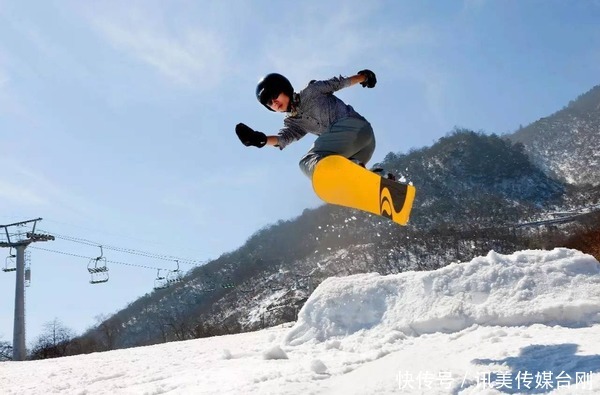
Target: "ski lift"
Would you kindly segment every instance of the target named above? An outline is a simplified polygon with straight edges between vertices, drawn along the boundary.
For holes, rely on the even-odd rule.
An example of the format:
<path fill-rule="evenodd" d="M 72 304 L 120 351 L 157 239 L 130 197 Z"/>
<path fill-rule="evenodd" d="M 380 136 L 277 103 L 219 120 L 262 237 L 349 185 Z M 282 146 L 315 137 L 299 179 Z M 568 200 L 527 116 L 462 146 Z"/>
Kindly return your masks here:
<path fill-rule="evenodd" d="M 5 262 L 5 266 L 2 270 L 5 272 L 9 272 L 16 271 L 16 262 L 15 260 L 16 256 L 12 251 L 12 246 L 9 250 L 9 254 L 7 258 L 6 256 Z"/>
<path fill-rule="evenodd" d="M 221 287 L 224 289 L 231 289 L 236 287 L 235 283 L 231 277 L 232 276 L 227 276 L 227 278 L 221 283 Z"/>
<path fill-rule="evenodd" d="M 109 278 L 106 258 L 103 257 L 103 250 L 101 245 L 100 247 L 101 253 L 99 257 L 90 259 L 88 266 L 88 271 L 91 276 L 90 284 L 98 284 L 107 282 Z"/>
<path fill-rule="evenodd" d="M 166 288 L 170 285 L 169 284 L 166 277 L 163 274 L 161 277 L 161 269 L 158 269 L 157 276 L 154 283 L 154 289 L 157 290 Z"/>
<path fill-rule="evenodd" d="M 166 281 L 168 285 L 178 282 L 182 280 L 182 275 L 179 267 L 179 263 L 176 259 L 177 268 L 168 272 L 166 277 Z"/>

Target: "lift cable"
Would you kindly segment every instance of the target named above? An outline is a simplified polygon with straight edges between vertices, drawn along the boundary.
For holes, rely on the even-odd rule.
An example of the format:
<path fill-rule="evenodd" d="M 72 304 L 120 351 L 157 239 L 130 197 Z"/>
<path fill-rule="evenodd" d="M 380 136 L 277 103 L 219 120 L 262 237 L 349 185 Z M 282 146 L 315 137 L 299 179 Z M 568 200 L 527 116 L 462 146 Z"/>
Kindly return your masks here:
<path fill-rule="evenodd" d="M 48 249 L 40 247 L 31 246 L 28 248 L 44 251 L 64 255 L 89 260 L 97 258 L 71 253 L 60 251 Z M 122 265 L 141 268 L 147 269 L 158 270 L 170 270 L 168 269 L 155 267 L 144 265 L 134 264 L 125 262 L 109 260 L 106 260 L 107 263 Z"/>
<path fill-rule="evenodd" d="M 43 230 L 39 231 L 53 236 L 58 239 L 95 247 L 99 247 L 101 246 L 105 249 L 149 258 L 168 261 L 176 261 L 192 265 L 203 265 L 209 261 L 201 261 L 194 259 L 182 258 L 164 254 L 160 254 L 127 248 L 112 246 L 96 242 L 81 238 L 58 234 Z"/>

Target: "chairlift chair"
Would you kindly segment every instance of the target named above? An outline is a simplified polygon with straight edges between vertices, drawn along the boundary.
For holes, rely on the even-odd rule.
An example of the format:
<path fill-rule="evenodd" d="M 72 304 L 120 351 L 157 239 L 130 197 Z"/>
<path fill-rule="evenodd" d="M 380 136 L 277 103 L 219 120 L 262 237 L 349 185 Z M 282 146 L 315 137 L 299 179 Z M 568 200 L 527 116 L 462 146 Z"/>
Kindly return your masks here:
<path fill-rule="evenodd" d="M 16 256 L 12 251 L 12 246 L 9 251 L 9 255 L 6 257 L 5 261 L 5 265 L 3 269 L 1 269 L 5 272 L 11 272 L 16 271 L 16 262 L 15 260 Z"/>
<path fill-rule="evenodd" d="M 182 275 L 179 267 L 179 263 L 176 259 L 177 269 L 168 271 L 166 278 L 167 283 L 170 285 L 170 284 L 178 282 L 182 280 Z"/>
<path fill-rule="evenodd" d="M 232 276 L 227 276 L 227 278 L 221 283 L 221 287 L 224 289 L 231 289 L 236 287 L 235 283 L 231 277 Z"/>
<path fill-rule="evenodd" d="M 90 259 L 88 266 L 88 271 L 91 276 L 90 284 L 98 284 L 107 282 L 109 278 L 106 258 L 103 255 L 103 250 L 101 245 L 100 247 L 101 253 L 99 257 Z"/>
<path fill-rule="evenodd" d="M 166 277 L 165 276 L 160 274 L 161 269 L 158 269 L 157 276 L 154 283 L 154 289 L 157 290 L 166 288 L 169 286 L 169 282 L 168 282 Z"/>

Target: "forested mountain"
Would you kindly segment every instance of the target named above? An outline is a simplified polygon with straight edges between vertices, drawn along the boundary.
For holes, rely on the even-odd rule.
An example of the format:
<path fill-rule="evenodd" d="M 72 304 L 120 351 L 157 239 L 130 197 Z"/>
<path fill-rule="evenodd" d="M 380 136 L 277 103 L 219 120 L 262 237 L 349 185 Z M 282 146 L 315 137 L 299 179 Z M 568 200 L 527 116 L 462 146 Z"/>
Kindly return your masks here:
<path fill-rule="evenodd" d="M 387 220 L 354 210 L 326 205 L 306 211 L 293 220 L 279 222 L 256 232 L 242 247 L 190 272 L 179 282 L 144 296 L 73 342 L 74 353 L 125 347 L 249 330 L 292 320 L 312 290 L 327 277 L 374 271 L 384 274 L 436 268 L 451 261 L 463 261 L 493 250 L 506 254 L 519 249 L 548 247 L 569 242 L 569 237 L 583 229 L 590 231 L 598 222 L 593 210 L 599 209 L 600 187 L 581 186 L 581 182 L 592 182 L 600 173 L 598 165 L 581 152 L 579 134 L 585 133 L 588 142 L 599 140 L 597 99 L 600 89 L 595 88 L 564 109 L 509 136 L 503 137 L 464 130 L 456 130 L 429 147 L 403 154 L 388 153 L 381 166 L 404 177 L 418 187 L 410 225 L 402 228 Z M 562 129 L 558 127 L 559 120 L 564 120 Z M 571 125 L 579 125 L 576 133 Z"/>
<path fill-rule="evenodd" d="M 536 165 L 571 184 L 585 184 L 600 185 L 600 179 L 600 120 L 600 85 L 592 89 L 575 100 L 570 102 L 568 106 L 548 117 L 543 118 L 526 127 L 522 128 L 510 136 L 511 140 L 523 143 Z"/>
<path fill-rule="evenodd" d="M 431 147 L 403 155 L 389 154 L 382 165 L 399 174 L 403 174 L 418 187 L 418 198 L 412 222 L 422 226 L 426 223 L 436 226 L 441 222 L 454 222 L 458 223 L 476 221 L 480 224 L 494 225 L 500 223 L 510 222 L 515 223 L 540 207 L 558 199 L 564 191 L 564 186 L 561 182 L 551 179 L 531 162 L 525 153 L 521 144 L 514 144 L 495 135 L 488 136 L 465 130 L 458 130 L 450 135 L 441 139 Z"/>

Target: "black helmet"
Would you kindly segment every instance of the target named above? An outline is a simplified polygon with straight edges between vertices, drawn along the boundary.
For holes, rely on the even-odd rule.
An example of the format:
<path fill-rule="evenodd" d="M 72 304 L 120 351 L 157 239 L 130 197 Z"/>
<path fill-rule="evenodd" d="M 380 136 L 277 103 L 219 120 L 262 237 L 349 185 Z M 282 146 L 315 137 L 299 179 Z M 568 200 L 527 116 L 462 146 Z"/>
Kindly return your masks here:
<path fill-rule="evenodd" d="M 256 88 L 256 96 L 259 102 L 271 111 L 275 111 L 268 106 L 269 102 L 277 97 L 281 93 L 285 93 L 291 100 L 293 95 L 293 88 L 289 80 L 281 74 L 275 73 L 271 73 L 262 78 L 259 82 Z"/>

